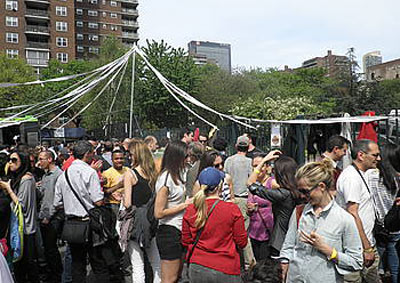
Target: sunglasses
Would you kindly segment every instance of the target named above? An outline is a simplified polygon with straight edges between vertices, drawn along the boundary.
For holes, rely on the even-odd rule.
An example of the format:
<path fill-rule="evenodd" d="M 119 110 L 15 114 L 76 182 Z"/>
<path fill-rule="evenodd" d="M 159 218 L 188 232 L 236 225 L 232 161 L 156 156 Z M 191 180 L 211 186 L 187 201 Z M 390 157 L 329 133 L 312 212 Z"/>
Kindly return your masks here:
<path fill-rule="evenodd" d="M 207 143 L 207 140 L 199 140 L 200 143 Z"/>
<path fill-rule="evenodd" d="M 219 164 L 215 164 L 214 167 L 218 169 L 219 168 L 223 166 L 223 164 L 221 163 L 217 163 Z"/>
<path fill-rule="evenodd" d="M 14 158 L 8 158 L 8 162 L 17 163 L 18 162 L 18 158 L 12 157 Z"/>
<path fill-rule="evenodd" d="M 298 189 L 299 192 L 307 197 L 309 197 L 312 191 L 316 189 L 319 185 L 318 183 L 317 185 L 311 188 L 312 189 L 308 189 L 302 188 Z"/>

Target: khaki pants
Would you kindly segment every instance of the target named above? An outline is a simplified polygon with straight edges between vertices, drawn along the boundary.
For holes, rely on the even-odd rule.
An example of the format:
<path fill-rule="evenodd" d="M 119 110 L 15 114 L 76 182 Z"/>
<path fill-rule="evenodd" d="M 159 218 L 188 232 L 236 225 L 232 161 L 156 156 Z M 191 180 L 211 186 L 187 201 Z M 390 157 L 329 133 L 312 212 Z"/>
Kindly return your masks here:
<path fill-rule="evenodd" d="M 243 252 L 244 264 L 246 269 L 251 266 L 255 264 L 255 259 L 251 245 L 250 239 L 248 237 L 248 242 L 245 248 L 244 247 Z M 248 228 L 250 220 L 249 216 L 247 214 L 247 198 L 243 198 L 235 197 L 235 202 L 238 206 L 244 218 L 246 232 Z"/>
<path fill-rule="evenodd" d="M 371 267 L 367 267 L 369 268 L 364 267 L 361 271 L 354 272 L 350 274 L 344 276 L 344 282 L 349 283 L 359 283 L 363 282 L 370 283 L 377 283 L 381 282 L 378 272 L 379 260 L 379 256 L 375 246 L 374 250 L 375 256 L 375 260 Z"/>

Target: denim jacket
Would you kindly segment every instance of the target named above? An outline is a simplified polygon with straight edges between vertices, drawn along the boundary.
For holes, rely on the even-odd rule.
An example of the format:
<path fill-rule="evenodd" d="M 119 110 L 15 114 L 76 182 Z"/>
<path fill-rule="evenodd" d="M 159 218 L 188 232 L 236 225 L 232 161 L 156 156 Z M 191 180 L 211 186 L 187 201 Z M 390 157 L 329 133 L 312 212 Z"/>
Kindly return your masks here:
<path fill-rule="evenodd" d="M 279 257 L 289 260 L 288 282 L 343 282 L 343 275 L 362 269 L 363 262 L 362 245 L 354 218 L 333 200 L 323 210 L 318 218 L 314 213 L 312 205 L 308 204 L 306 205 L 302 214 L 298 226 L 296 216 L 296 209 L 292 214 L 289 225 L 289 229 Z M 324 254 L 320 252 L 311 245 L 300 241 L 300 229 L 308 234 L 313 231 L 323 237 L 323 241 L 330 246 L 335 248 L 338 253 L 338 260 L 335 262 L 328 259 Z"/>

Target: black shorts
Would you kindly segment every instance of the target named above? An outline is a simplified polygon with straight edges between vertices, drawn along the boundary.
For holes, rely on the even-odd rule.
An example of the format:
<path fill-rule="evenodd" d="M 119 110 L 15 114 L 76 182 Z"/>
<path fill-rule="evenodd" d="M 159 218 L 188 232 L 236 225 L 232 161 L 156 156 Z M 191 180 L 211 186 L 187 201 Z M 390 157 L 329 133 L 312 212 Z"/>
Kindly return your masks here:
<path fill-rule="evenodd" d="M 184 251 L 181 242 L 181 231 L 175 227 L 170 225 L 159 225 L 156 236 L 156 241 L 159 252 L 160 258 L 163 260 L 172 260 L 181 259 Z"/>

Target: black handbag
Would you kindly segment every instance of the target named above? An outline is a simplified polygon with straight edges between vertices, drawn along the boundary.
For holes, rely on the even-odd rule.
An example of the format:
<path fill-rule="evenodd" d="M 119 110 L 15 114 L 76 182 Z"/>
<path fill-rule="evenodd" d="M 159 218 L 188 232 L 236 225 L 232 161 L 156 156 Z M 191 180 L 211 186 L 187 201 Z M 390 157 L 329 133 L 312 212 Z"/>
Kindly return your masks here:
<path fill-rule="evenodd" d="M 396 203 L 394 203 L 391 208 L 386 215 L 384 219 L 384 224 L 387 230 L 391 232 L 395 232 L 400 231 L 400 206 L 396 205 Z M 398 191 L 396 198 L 400 197 L 400 193 L 398 179 L 396 179 L 396 184 Z"/>
<path fill-rule="evenodd" d="M 71 244 L 85 244 L 89 242 L 91 237 L 91 233 L 89 217 L 83 218 L 74 217 L 70 218 L 66 217 L 64 224 L 63 231 L 62 229 L 61 239 Z M 68 175 L 68 170 L 65 170 L 65 176 L 66 180 L 70 188 L 74 195 L 78 200 L 87 212 L 86 207 L 73 188 L 70 182 Z"/>
<path fill-rule="evenodd" d="M 70 219 L 67 218 L 64 223 L 64 225 L 61 236 L 61 239 L 69 243 L 70 244 L 87 244 L 90 240 L 90 232 L 89 219 L 85 220 L 77 219 L 72 218 Z"/>

